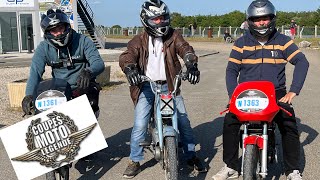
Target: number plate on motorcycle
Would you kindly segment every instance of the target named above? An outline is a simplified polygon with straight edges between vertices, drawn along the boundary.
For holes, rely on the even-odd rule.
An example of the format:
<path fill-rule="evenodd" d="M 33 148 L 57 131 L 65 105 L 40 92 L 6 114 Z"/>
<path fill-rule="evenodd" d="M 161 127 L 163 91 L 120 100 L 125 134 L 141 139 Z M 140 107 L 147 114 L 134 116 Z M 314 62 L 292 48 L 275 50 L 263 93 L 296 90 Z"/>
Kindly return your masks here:
<path fill-rule="evenodd" d="M 263 110 L 267 107 L 269 103 L 269 99 L 268 98 L 262 91 L 256 90 L 248 90 L 244 91 L 238 96 L 236 100 L 236 104 L 235 104 L 237 109 L 243 112 L 258 112 Z"/>
<path fill-rule="evenodd" d="M 35 101 L 35 107 L 40 111 L 44 111 L 48 109 L 59 105 L 65 102 L 67 102 L 67 98 L 66 97 L 62 92 L 55 90 L 47 90 L 49 91 L 45 91 L 40 94 Z"/>

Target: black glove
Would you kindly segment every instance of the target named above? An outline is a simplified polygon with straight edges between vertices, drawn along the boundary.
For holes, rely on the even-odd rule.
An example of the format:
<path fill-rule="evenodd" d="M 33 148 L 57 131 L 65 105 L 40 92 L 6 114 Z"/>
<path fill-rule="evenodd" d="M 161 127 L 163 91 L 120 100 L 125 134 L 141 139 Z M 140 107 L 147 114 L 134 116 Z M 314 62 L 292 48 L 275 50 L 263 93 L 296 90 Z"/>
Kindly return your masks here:
<path fill-rule="evenodd" d="M 193 84 L 199 83 L 200 79 L 200 72 L 197 67 L 198 66 L 197 63 L 191 63 L 193 64 L 189 63 L 191 64 L 186 64 L 187 68 L 187 76 L 188 76 L 187 78 L 190 83 Z"/>
<path fill-rule="evenodd" d="M 133 64 L 129 64 L 129 65 L 125 67 L 124 72 L 125 73 L 129 83 L 130 83 L 131 86 L 137 86 L 140 82 L 141 84 L 141 78 L 138 71 L 137 67 Z"/>
<path fill-rule="evenodd" d="M 28 95 L 24 97 L 22 101 L 22 108 L 23 112 L 27 115 L 31 115 L 32 114 L 33 104 L 33 97 L 32 95 Z"/>
<path fill-rule="evenodd" d="M 92 74 L 90 70 L 88 69 L 83 69 L 80 73 L 78 78 L 77 79 L 77 86 L 81 89 L 85 89 L 89 87 L 90 82 L 91 78 L 91 74 Z"/>

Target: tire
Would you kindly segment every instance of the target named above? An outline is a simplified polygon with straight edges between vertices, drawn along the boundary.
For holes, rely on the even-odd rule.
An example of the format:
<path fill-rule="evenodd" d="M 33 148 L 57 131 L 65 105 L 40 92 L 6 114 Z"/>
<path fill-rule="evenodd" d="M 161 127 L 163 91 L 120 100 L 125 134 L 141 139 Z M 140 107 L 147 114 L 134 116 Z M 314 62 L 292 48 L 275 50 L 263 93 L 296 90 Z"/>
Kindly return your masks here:
<path fill-rule="evenodd" d="M 176 142 L 175 141 L 175 137 L 166 137 L 165 140 L 165 148 L 164 155 L 165 169 L 166 179 L 169 180 L 178 180 L 178 166 Z"/>
<path fill-rule="evenodd" d="M 50 172 L 46 173 L 46 180 L 69 180 L 69 165 L 64 165 L 66 166 L 63 166 L 57 169 Z"/>
<path fill-rule="evenodd" d="M 53 171 L 46 173 L 46 180 L 56 180 L 55 171 L 54 169 Z"/>
<path fill-rule="evenodd" d="M 259 178 L 259 176 L 257 176 L 257 169 L 259 165 L 258 164 L 259 156 L 258 149 L 256 145 L 251 145 L 251 144 L 246 146 L 245 153 L 243 159 L 244 157 L 243 172 L 243 180 L 254 180 Z"/>

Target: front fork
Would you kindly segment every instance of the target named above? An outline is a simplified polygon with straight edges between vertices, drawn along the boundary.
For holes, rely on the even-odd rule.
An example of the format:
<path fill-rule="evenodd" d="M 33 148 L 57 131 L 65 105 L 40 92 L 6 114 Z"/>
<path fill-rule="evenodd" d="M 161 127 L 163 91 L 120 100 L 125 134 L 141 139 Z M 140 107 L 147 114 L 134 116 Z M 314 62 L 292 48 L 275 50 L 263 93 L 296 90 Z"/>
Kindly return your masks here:
<path fill-rule="evenodd" d="M 268 125 L 269 124 L 265 123 L 263 125 L 262 135 L 261 136 L 257 135 L 250 135 L 248 133 L 248 125 L 250 124 L 245 124 L 244 127 L 244 132 L 242 136 L 242 158 L 241 173 L 243 176 L 244 157 L 246 144 L 254 144 L 259 148 L 260 154 L 260 164 L 261 166 L 258 173 L 262 178 L 266 178 L 267 174 L 267 158 L 268 140 Z M 257 140 L 252 143 L 244 143 L 246 142 L 245 140 L 250 136 L 250 137 L 255 136 Z M 261 141 L 262 138 L 262 145 L 263 146 L 259 145 L 258 141 Z"/>
<path fill-rule="evenodd" d="M 160 99 L 158 96 L 156 107 L 156 124 L 158 135 L 159 142 L 159 146 L 161 153 L 162 154 L 163 154 L 164 144 L 164 138 L 168 136 L 174 136 L 176 140 L 176 145 L 178 145 L 178 133 L 179 135 L 178 126 L 178 121 L 177 114 L 176 101 L 177 100 L 173 99 L 174 103 L 174 111 L 172 117 L 172 126 L 163 126 L 163 122 L 160 107 Z"/>

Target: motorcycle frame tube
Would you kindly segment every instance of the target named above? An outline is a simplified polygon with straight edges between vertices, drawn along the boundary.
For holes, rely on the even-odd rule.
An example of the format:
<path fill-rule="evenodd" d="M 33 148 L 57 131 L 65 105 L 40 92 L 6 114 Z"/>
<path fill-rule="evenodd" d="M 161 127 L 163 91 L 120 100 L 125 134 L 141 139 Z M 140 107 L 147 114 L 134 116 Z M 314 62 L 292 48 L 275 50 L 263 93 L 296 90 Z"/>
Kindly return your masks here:
<path fill-rule="evenodd" d="M 268 141 L 268 125 L 269 124 L 265 123 L 263 125 L 263 135 L 262 133 L 263 141 L 263 149 L 261 151 L 261 170 L 259 174 L 263 177 L 261 178 L 266 178 L 267 174 L 267 157 Z"/>
<path fill-rule="evenodd" d="M 162 153 L 163 151 L 163 147 L 164 139 L 163 134 L 162 117 L 160 109 L 160 96 L 159 94 L 154 97 L 156 97 L 155 101 L 156 105 L 155 111 L 156 109 L 155 115 L 156 113 L 156 122 L 155 120 L 157 130 L 158 132 L 159 142 L 159 146 Z"/>
<path fill-rule="evenodd" d="M 244 124 L 244 133 L 242 135 L 242 158 L 241 171 L 241 175 L 243 175 L 244 158 L 245 150 L 245 146 L 244 141 L 248 136 L 248 125 L 250 124 Z"/>

